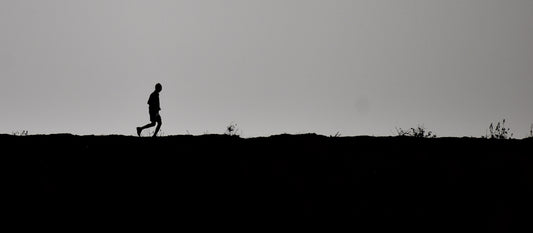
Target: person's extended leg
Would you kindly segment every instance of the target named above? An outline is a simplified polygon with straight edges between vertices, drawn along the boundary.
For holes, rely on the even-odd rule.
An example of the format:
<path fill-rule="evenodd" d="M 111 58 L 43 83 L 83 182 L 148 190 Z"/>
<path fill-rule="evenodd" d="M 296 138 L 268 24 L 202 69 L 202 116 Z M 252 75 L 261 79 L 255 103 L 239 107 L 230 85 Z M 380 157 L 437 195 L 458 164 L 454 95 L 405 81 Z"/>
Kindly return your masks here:
<path fill-rule="evenodd" d="M 156 122 L 152 122 L 142 127 L 137 127 L 137 132 L 138 136 L 140 136 L 142 131 L 143 130 L 147 128 L 148 128 L 152 127 L 156 125 Z"/>
<path fill-rule="evenodd" d="M 140 128 L 143 130 L 147 128 L 148 128 L 152 127 L 156 125 L 156 122 L 152 122 Z"/>
<path fill-rule="evenodd" d="M 157 122 L 157 126 L 154 133 L 153 137 L 156 137 L 158 132 L 159 132 L 162 122 L 161 118 L 159 117 L 158 116 Z"/>

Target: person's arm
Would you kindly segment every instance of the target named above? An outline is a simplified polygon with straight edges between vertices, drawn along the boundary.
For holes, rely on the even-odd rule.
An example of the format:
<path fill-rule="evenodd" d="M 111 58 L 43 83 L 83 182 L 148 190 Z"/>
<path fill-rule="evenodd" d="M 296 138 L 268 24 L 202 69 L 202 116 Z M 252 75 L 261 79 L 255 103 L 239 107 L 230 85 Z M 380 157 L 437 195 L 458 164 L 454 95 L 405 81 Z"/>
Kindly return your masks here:
<path fill-rule="evenodd" d="M 149 98 L 147 102 L 148 105 L 151 106 L 153 102 L 153 95 L 152 93 L 149 97 Z"/>

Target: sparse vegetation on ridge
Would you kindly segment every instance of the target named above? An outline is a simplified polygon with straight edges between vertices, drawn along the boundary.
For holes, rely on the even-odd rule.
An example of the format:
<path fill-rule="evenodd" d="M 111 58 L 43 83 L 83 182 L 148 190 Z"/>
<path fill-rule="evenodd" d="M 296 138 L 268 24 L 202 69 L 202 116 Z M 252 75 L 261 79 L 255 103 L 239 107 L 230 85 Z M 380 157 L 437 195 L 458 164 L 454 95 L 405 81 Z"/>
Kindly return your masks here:
<path fill-rule="evenodd" d="M 506 127 L 507 119 L 501 119 L 503 120 L 495 123 L 491 123 L 486 131 L 485 135 L 481 136 L 481 138 L 488 139 L 513 139 L 514 133 L 512 133 L 510 128 Z M 419 125 L 415 128 L 404 129 L 397 127 L 395 129 L 396 131 L 394 136 L 403 137 L 428 138 L 435 138 L 438 136 L 432 131 L 430 131 L 425 128 L 424 125 Z M 242 131 L 235 122 L 231 122 L 225 129 L 223 135 L 241 137 Z M 15 136 L 29 136 L 29 130 L 21 130 L 19 131 L 12 131 L 10 135 Z M 523 138 L 533 138 L 533 124 L 531 124 L 528 132 Z M 141 137 L 149 137 L 155 133 L 155 130 L 147 130 L 149 131 L 142 132 Z M 328 136 L 334 138 L 343 137 L 339 130 L 335 133 Z M 172 135 L 167 135 L 162 129 L 158 132 L 157 136 L 162 137 Z M 207 129 L 201 133 L 204 135 L 211 134 Z M 187 129 L 185 135 L 192 135 L 192 133 Z M 304 134 L 303 132 L 298 134 Z"/>
<path fill-rule="evenodd" d="M 497 124 L 491 123 L 488 129 L 488 133 L 482 138 L 495 139 L 512 139 L 514 133 L 510 133 L 510 128 L 506 128 L 505 125 L 506 121 L 504 118 L 501 122 L 497 122 Z"/>
<path fill-rule="evenodd" d="M 28 134 L 28 130 L 23 130 L 21 131 L 13 131 L 12 134 L 14 136 L 27 136 Z"/>
<path fill-rule="evenodd" d="M 226 131 L 223 133 L 226 135 L 240 137 L 241 131 L 237 126 L 237 124 L 232 122 L 226 127 Z"/>
<path fill-rule="evenodd" d="M 435 134 L 431 131 L 426 130 L 424 126 L 419 125 L 415 128 L 411 128 L 407 130 L 405 130 L 401 128 L 396 128 L 396 130 L 397 136 L 406 137 L 426 138 L 436 138 L 436 134 Z"/>

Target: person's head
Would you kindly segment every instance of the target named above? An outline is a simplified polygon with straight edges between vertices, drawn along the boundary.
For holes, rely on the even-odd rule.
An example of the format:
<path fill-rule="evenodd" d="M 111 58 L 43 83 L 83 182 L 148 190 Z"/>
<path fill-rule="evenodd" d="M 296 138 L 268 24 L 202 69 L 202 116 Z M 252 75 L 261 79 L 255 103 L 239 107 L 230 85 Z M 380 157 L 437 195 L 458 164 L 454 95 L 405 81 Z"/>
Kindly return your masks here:
<path fill-rule="evenodd" d="M 158 92 L 161 92 L 162 89 L 162 85 L 159 83 L 158 82 L 155 86 L 155 90 Z"/>

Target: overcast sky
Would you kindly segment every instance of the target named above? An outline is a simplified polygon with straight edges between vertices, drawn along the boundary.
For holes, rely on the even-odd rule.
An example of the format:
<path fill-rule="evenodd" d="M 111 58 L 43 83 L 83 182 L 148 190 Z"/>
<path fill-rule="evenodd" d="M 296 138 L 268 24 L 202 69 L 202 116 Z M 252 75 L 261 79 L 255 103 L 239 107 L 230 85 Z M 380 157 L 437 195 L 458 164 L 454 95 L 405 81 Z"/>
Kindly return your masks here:
<path fill-rule="evenodd" d="M 506 118 L 509 126 L 518 138 L 526 136 L 533 121 L 533 1 L 529 0 L 195 0 L 188 1 L 47 0 L 0 0 L 0 133 L 28 130 L 30 134 L 64 133 L 83 134 L 135 134 L 135 128 L 149 122 L 147 99 L 158 81 L 164 86 L 160 96 L 163 122 L 162 129 L 166 135 L 183 134 L 223 133 L 226 126 L 234 121 L 245 137 L 265 136 L 284 133 L 306 133 L 354 135 L 395 135 L 395 127 L 408 128 L 421 124 L 441 136 L 482 136 L 490 123 Z"/>

